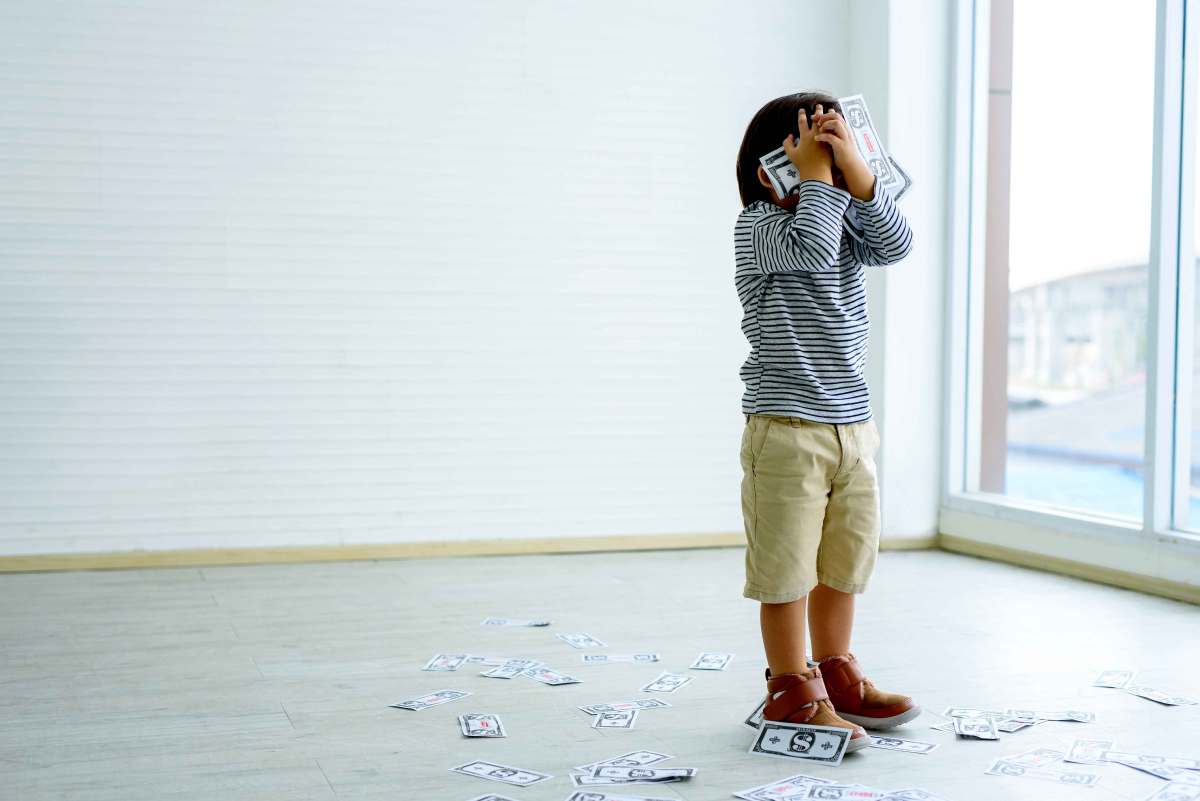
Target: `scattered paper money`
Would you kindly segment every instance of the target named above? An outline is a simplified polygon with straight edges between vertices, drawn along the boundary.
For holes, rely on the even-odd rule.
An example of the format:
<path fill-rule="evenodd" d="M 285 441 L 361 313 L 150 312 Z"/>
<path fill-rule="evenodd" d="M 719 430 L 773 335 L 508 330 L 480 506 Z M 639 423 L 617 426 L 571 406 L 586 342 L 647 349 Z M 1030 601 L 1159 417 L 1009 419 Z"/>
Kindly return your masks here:
<path fill-rule="evenodd" d="M 885 795 L 883 801 L 945 801 L 945 799 L 930 792 L 919 788 L 907 789 L 892 791 Z"/>
<path fill-rule="evenodd" d="M 1008 710 L 1008 720 L 1032 725 L 1050 718 L 1039 717 L 1034 711 L 1028 710 Z"/>
<path fill-rule="evenodd" d="M 594 777 L 590 775 L 571 774 L 570 778 L 573 785 L 577 787 L 616 786 L 634 784 L 648 783 L 659 784 L 672 783 L 667 781 L 655 782 L 643 782 Z"/>
<path fill-rule="evenodd" d="M 637 653 L 633 654 L 618 655 L 602 654 L 585 654 L 581 655 L 582 660 L 585 664 L 598 663 L 627 662 L 659 662 L 660 658 L 658 653 Z"/>
<path fill-rule="evenodd" d="M 468 800 L 471 801 L 516 801 L 510 797 L 494 794 L 484 794 Z"/>
<path fill-rule="evenodd" d="M 1122 764 L 1166 781 L 1187 784 L 1200 784 L 1200 771 L 1187 770 L 1160 764 L 1156 765 L 1143 763 L 1133 764 L 1122 762 Z"/>
<path fill-rule="evenodd" d="M 670 707 L 669 703 L 656 698 L 647 698 L 636 700 L 579 706 L 578 708 L 587 714 L 593 716 L 602 712 L 613 711 L 619 711 L 629 709 L 644 709 Z"/>
<path fill-rule="evenodd" d="M 593 769 L 591 778 L 628 784 L 643 783 L 656 783 L 673 782 L 692 778 L 697 774 L 698 770 L 692 767 L 663 768 L 630 767 L 602 765 Z"/>
<path fill-rule="evenodd" d="M 529 627 L 543 627 L 551 625 L 551 621 L 545 620 L 524 620 L 501 618 L 485 618 L 480 625 L 485 626 L 506 626 Z"/>
<path fill-rule="evenodd" d="M 568 801 L 678 801 L 675 799 L 670 799 L 654 798 L 642 796 L 618 795 L 603 793 L 592 791 L 576 791 L 565 800 Z"/>
<path fill-rule="evenodd" d="M 766 698 L 765 698 L 745 720 L 744 723 L 757 731 L 763 721 Z"/>
<path fill-rule="evenodd" d="M 833 783 L 829 780 L 804 774 L 798 774 L 773 782 L 737 792 L 732 795 L 747 801 L 776 801 L 787 798 L 805 798 L 811 786 Z"/>
<path fill-rule="evenodd" d="M 1200 801 L 1200 785 L 1191 785 L 1172 782 L 1162 786 L 1154 793 L 1144 801 Z"/>
<path fill-rule="evenodd" d="M 528 786 L 553 778 L 551 774 L 546 774 L 535 771 L 516 768 L 500 764 L 477 760 L 449 769 L 450 771 L 492 780 L 523 787 Z"/>
<path fill-rule="evenodd" d="M 1103 753 L 1110 750 L 1113 745 L 1113 741 L 1105 740 L 1076 739 L 1064 758 L 1065 762 L 1084 764 L 1102 764 L 1106 761 L 1103 757 Z"/>
<path fill-rule="evenodd" d="M 985 773 L 993 775 L 1018 776 L 1045 780 L 1063 784 L 1093 786 L 1098 780 L 1098 775 L 1077 771 L 1063 770 L 1046 767 L 1031 767 L 1010 762 L 1003 759 L 993 761 Z"/>
<path fill-rule="evenodd" d="M 1153 774 L 1170 782 L 1194 785 L 1200 785 L 1200 772 L 1196 771 L 1186 770 L 1165 766 L 1161 766 L 1153 771 Z"/>
<path fill-rule="evenodd" d="M 468 696 L 469 692 L 451 689 L 442 689 L 429 694 L 406 700 L 388 706 L 395 708 L 417 711 L 430 707 L 445 703 Z"/>
<path fill-rule="evenodd" d="M 1011 733 L 1046 722 L 1042 720 L 1030 720 L 1012 719 L 1004 718 L 996 721 L 996 727 L 999 732 L 1007 733 Z"/>
<path fill-rule="evenodd" d="M 1133 767 L 1152 766 L 1159 765 L 1188 770 L 1200 770 L 1200 760 L 1181 757 L 1167 757 L 1159 755 L 1153 755 L 1114 751 L 1109 750 L 1102 753 L 1101 758 L 1108 762 L 1115 762 Z"/>
<path fill-rule="evenodd" d="M 590 774 L 595 768 L 603 766 L 644 767 L 674 758 L 666 754 L 644 750 L 632 752 L 608 759 L 576 767 L 575 770 Z"/>
<path fill-rule="evenodd" d="M 1160 690 L 1150 687 L 1142 685 L 1134 685 L 1130 684 L 1122 688 L 1125 692 L 1157 702 L 1161 704 L 1170 706 L 1187 705 L 1193 705 L 1197 703 L 1195 700 L 1180 696 L 1174 696 Z"/>
<path fill-rule="evenodd" d="M 458 717 L 459 724 L 463 735 L 467 737 L 508 737 L 498 716 L 491 714 L 468 713 Z"/>
<path fill-rule="evenodd" d="M 645 768 L 601 768 L 595 769 L 591 775 L 572 774 L 570 778 L 575 787 L 615 786 L 637 784 L 662 784 L 686 781 L 695 773 L 696 769 L 692 768 L 659 769 Z"/>
<path fill-rule="evenodd" d="M 633 709 L 620 711 L 604 712 L 597 714 L 591 727 L 599 729 L 633 729 L 639 710 Z"/>
<path fill-rule="evenodd" d="M 890 737 L 870 736 L 870 747 L 904 752 L 906 753 L 927 754 L 936 749 L 936 744 Z"/>
<path fill-rule="evenodd" d="M 1005 762 L 1026 767 L 1042 767 L 1052 765 L 1063 761 L 1064 754 L 1057 750 L 1045 748 L 1037 748 L 1012 756 L 1000 757 Z"/>
<path fill-rule="evenodd" d="M 422 669 L 425 671 L 454 671 L 466 661 L 469 655 L 464 654 L 438 654 L 431 658 Z"/>
<path fill-rule="evenodd" d="M 822 764 L 838 765 L 845 753 L 852 731 L 846 728 L 817 726 L 784 722 L 764 721 L 747 753 L 802 760 Z"/>
<path fill-rule="evenodd" d="M 542 663 L 535 660 L 517 659 L 513 659 L 508 661 L 501 665 L 482 672 L 479 675 L 491 678 L 510 679 L 522 674 L 526 670 L 540 666 Z"/>
<path fill-rule="evenodd" d="M 692 677 L 668 672 L 664 671 L 650 683 L 642 687 L 640 691 L 647 692 L 674 692 L 692 681 Z"/>
<path fill-rule="evenodd" d="M 1041 720 L 1027 720 L 1011 719 L 1003 716 L 1003 713 L 989 713 L 985 715 L 961 717 L 976 717 L 989 719 L 994 721 L 997 732 L 1011 733 L 1045 722 Z M 941 731 L 954 733 L 954 717 L 947 721 L 932 724 L 930 728 Z"/>
<path fill-rule="evenodd" d="M 606 644 L 584 633 L 572 634 L 558 633 L 554 636 L 576 649 L 583 649 L 595 647 L 606 647 Z"/>
<path fill-rule="evenodd" d="M 1108 670 L 1100 673 L 1093 682 L 1093 686 L 1111 688 L 1122 688 L 1131 682 L 1136 672 L 1129 670 Z"/>
<path fill-rule="evenodd" d="M 721 671 L 725 670 L 732 660 L 734 655 L 733 654 L 714 652 L 702 652 L 694 661 L 690 666 L 690 669 L 701 670 L 716 670 Z"/>
<path fill-rule="evenodd" d="M 814 799 L 821 799 L 825 801 L 879 801 L 885 797 L 885 793 L 859 785 L 829 784 L 827 785 L 815 785 L 810 788 L 807 798 Z"/>
<path fill-rule="evenodd" d="M 1087 723 L 1095 722 L 1095 713 L 1089 711 L 1067 710 L 1044 711 L 1034 710 L 1016 710 L 1011 709 L 1006 712 L 1010 719 L 1033 723 L 1044 720 L 1053 721 L 1071 721 Z"/>
<path fill-rule="evenodd" d="M 988 717 L 954 717 L 953 722 L 953 729 L 955 734 L 960 737 L 970 737 L 980 739 L 999 739 L 995 719 Z"/>
<path fill-rule="evenodd" d="M 1007 713 L 1002 711 L 971 708 L 965 708 L 949 707 L 942 713 L 943 717 L 952 718 L 966 718 L 985 717 L 997 719 L 1005 719 L 1009 717 Z"/>
<path fill-rule="evenodd" d="M 468 655 L 464 663 L 465 664 L 488 666 L 499 666 L 512 661 L 517 661 L 517 658 L 513 657 L 490 656 L 484 655 Z"/>
<path fill-rule="evenodd" d="M 548 685 L 554 686 L 577 683 L 582 683 L 579 679 L 544 666 L 530 667 L 519 674 L 528 677 Z"/>

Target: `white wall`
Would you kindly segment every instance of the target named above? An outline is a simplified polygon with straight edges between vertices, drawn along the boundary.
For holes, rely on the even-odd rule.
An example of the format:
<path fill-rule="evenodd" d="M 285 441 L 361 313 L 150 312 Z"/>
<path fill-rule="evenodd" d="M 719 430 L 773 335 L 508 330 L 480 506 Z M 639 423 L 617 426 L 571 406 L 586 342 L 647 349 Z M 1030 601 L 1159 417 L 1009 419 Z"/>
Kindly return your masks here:
<path fill-rule="evenodd" d="M 159 3 L 45 1 L 0 6 L 0 474 L 0 554 L 739 530 L 740 364 L 746 353 L 732 281 L 731 229 L 738 207 L 732 166 L 744 125 L 764 99 L 806 87 L 851 92 L 848 9 L 823 2 L 534 3 L 348 1 Z M 921 193 L 933 192 L 938 178 L 922 174 L 930 148 L 910 115 L 885 122 Z M 921 218 L 918 241 L 932 260 L 933 229 Z M 901 428 L 888 416 L 888 450 Z M 924 218 L 936 196 L 917 197 Z"/>
<path fill-rule="evenodd" d="M 949 253 L 948 228 L 949 178 L 951 163 L 949 119 L 953 3 L 948 0 L 854 0 L 850 6 L 852 41 L 851 79 L 866 96 L 885 145 L 915 180 L 900 204 L 915 233 L 912 253 L 901 264 L 868 271 L 868 300 L 872 317 L 870 352 L 866 371 L 873 395 L 873 408 L 882 437 L 879 465 L 883 533 L 894 540 L 927 540 L 937 535 L 941 490 L 941 461 L 945 436 L 943 339 L 946 334 L 945 294 Z"/>

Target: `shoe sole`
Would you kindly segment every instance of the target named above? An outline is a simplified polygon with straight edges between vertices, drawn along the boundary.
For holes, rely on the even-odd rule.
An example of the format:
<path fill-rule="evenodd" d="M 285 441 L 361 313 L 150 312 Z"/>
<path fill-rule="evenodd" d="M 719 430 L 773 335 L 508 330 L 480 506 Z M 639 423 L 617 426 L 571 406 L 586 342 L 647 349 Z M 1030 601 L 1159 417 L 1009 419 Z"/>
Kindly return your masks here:
<path fill-rule="evenodd" d="M 876 718 L 850 714 L 837 710 L 837 715 L 847 721 L 858 725 L 870 730 L 887 730 L 911 721 L 918 717 L 921 713 L 920 707 L 914 707 L 900 714 L 885 718 Z"/>

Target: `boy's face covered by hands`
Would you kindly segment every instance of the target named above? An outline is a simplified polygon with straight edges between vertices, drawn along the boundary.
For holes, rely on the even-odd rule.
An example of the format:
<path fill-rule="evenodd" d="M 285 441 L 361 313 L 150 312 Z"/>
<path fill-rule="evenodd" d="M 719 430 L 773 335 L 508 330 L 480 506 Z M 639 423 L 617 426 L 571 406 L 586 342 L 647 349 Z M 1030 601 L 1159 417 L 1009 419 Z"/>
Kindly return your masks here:
<path fill-rule="evenodd" d="M 835 170 L 839 172 L 852 171 L 856 169 L 868 169 L 854 142 L 853 135 L 839 109 L 834 107 L 827 111 L 818 105 L 810 121 L 810 126 L 814 133 L 813 138 L 830 149 Z"/>
<path fill-rule="evenodd" d="M 798 134 L 789 134 L 783 143 L 783 148 L 792 164 L 796 167 L 801 180 L 817 180 L 845 189 L 843 176 L 835 162 L 832 147 L 818 140 L 820 129 L 818 121 L 832 115 L 836 116 L 836 111 L 826 112 L 822 104 L 816 104 L 811 108 L 801 108 L 797 115 Z M 759 181 L 769 189 L 775 204 L 789 210 L 794 209 L 800 199 L 796 193 L 780 198 L 769 181 L 764 170 L 759 167 Z"/>
<path fill-rule="evenodd" d="M 875 178 L 859 153 L 848 125 L 835 104 L 827 110 L 823 104 L 817 103 L 811 109 L 801 108 L 797 114 L 798 134 L 789 134 L 782 147 L 798 171 L 800 179 L 821 181 L 844 190 L 861 200 L 869 200 L 873 197 Z M 797 204 L 799 199 L 794 193 L 784 199 L 777 196 L 764 171 L 759 168 L 759 181 L 770 190 L 776 204 L 791 211 Z"/>

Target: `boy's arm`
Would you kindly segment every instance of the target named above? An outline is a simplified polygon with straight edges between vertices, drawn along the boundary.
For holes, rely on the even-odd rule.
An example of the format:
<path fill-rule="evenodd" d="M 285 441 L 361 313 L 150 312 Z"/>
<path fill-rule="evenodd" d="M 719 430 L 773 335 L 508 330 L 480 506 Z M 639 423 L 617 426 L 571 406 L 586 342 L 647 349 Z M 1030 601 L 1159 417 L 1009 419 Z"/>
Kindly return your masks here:
<path fill-rule="evenodd" d="M 864 265 L 887 265 L 899 262 L 910 252 L 912 245 L 912 233 L 906 220 L 890 194 L 885 190 L 881 190 L 875 181 L 873 196 L 864 201 L 854 196 L 850 202 L 863 229 L 863 242 L 847 236 L 855 262 Z"/>
<path fill-rule="evenodd" d="M 816 180 L 804 180 L 799 185 L 799 201 L 793 214 L 769 214 L 756 221 L 752 230 L 752 243 L 755 262 L 763 273 L 812 272 L 837 269 L 837 259 L 841 246 L 843 217 L 852 198 L 848 193 L 829 184 Z"/>

